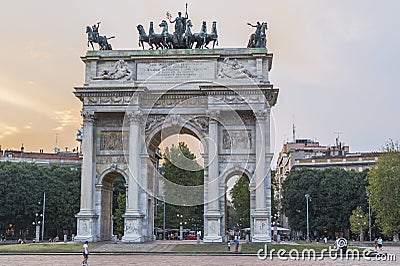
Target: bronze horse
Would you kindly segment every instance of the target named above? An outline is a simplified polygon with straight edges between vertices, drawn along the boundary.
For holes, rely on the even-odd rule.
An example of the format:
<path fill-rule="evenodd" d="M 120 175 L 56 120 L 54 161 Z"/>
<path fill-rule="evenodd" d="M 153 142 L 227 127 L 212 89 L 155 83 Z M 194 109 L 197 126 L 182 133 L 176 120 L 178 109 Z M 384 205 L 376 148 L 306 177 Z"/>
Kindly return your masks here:
<path fill-rule="evenodd" d="M 95 34 L 90 26 L 87 26 L 86 31 L 86 32 L 88 35 L 88 41 L 87 45 L 89 48 L 89 42 L 92 47 L 93 51 L 94 50 L 94 46 L 93 43 L 98 43 L 99 47 L 99 50 L 112 50 L 112 46 L 108 42 L 109 39 L 115 38 L 115 36 L 110 37 L 108 38 L 105 36 L 100 36 L 97 34 Z"/>
<path fill-rule="evenodd" d="M 164 48 L 171 49 L 173 48 L 175 42 L 176 43 L 174 39 L 174 35 L 170 34 L 168 31 L 168 24 L 165 20 L 161 20 L 163 21 L 158 25 L 163 28 L 161 35 L 162 41 L 162 46 L 163 44 Z"/>
<path fill-rule="evenodd" d="M 199 48 L 198 49 L 202 48 L 206 47 L 205 48 L 209 49 L 208 45 L 212 40 L 213 44 L 213 48 L 212 46 L 213 50 L 216 44 L 218 47 L 218 36 L 217 32 L 216 21 L 214 21 L 212 25 L 212 28 L 211 33 L 205 35 L 203 38 L 201 33 L 197 33 L 193 34 L 194 42 L 196 42 L 196 44 L 195 48 Z"/>
<path fill-rule="evenodd" d="M 153 44 L 156 46 L 156 49 L 161 48 L 159 47 L 164 48 L 159 43 L 150 41 L 149 38 L 149 37 L 146 33 L 143 26 L 139 24 L 137 27 L 137 29 L 139 33 L 139 47 L 143 46 L 142 47 L 144 50 L 144 44 L 145 42 L 149 44 L 150 48 L 149 48 L 150 50 L 154 49 Z"/>

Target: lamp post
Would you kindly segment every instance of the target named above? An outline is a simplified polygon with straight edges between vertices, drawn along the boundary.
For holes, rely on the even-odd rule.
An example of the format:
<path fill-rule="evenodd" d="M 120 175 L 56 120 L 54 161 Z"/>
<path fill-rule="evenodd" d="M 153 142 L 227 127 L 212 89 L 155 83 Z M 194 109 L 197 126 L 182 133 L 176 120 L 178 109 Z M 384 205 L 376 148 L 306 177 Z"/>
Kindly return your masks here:
<path fill-rule="evenodd" d="M 42 232 L 41 236 L 43 242 L 44 240 L 44 234 L 45 218 L 45 206 L 46 198 L 46 194 L 44 191 L 43 198 L 43 202 L 42 215 L 41 213 L 42 219 Z"/>
<path fill-rule="evenodd" d="M 371 220 L 371 215 L 370 200 L 370 195 L 367 191 L 368 203 L 368 217 L 369 221 L 368 219 L 369 227 L 369 241 L 372 241 L 372 235 Z"/>
<path fill-rule="evenodd" d="M 273 237 L 275 241 L 277 241 L 278 227 L 277 229 L 278 225 L 278 215 L 276 212 L 273 217 L 274 219 L 273 226 L 274 224 L 274 232 Z"/>
<path fill-rule="evenodd" d="M 306 214 L 307 228 L 307 232 L 306 241 L 309 242 L 309 209 L 308 204 L 310 196 L 308 193 L 306 195 L 305 193 L 306 203 Z"/>
<path fill-rule="evenodd" d="M 37 242 L 39 242 L 40 230 L 40 226 L 41 222 L 40 220 L 38 221 L 39 214 L 37 212 L 35 215 L 35 221 L 31 224 L 35 226 L 35 237 L 34 241 Z M 42 213 L 41 215 L 40 213 L 40 217 L 43 217 Z"/>
<path fill-rule="evenodd" d="M 179 225 L 180 224 L 179 230 L 180 230 L 179 236 L 179 240 L 182 240 L 183 238 L 183 224 L 182 220 L 183 216 L 182 214 L 177 214 L 177 216 L 180 221 Z"/>

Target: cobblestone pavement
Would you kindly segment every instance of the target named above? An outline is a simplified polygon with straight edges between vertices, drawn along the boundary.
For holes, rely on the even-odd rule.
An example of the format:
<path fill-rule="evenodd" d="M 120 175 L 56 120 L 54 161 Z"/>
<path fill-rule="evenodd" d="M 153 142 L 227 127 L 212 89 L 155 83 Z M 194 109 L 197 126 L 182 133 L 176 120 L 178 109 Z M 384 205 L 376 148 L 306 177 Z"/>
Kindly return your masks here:
<path fill-rule="evenodd" d="M 109 265 L 161 265 L 205 265 L 209 266 L 226 265 L 291 265 L 346 265 L 398 265 L 400 258 L 400 247 L 387 247 L 384 251 L 395 256 L 396 261 L 368 261 L 362 258 L 359 260 L 333 260 L 329 258 L 325 258 L 319 261 L 301 260 L 290 260 L 284 261 L 274 257 L 271 263 L 271 259 L 261 260 L 255 256 L 233 255 L 192 255 L 156 255 L 152 254 L 140 255 L 133 254 L 113 255 L 92 254 L 89 258 L 89 262 L 91 266 Z M 0 255 L 0 265 L 4 266 L 15 265 L 74 265 L 79 266 L 82 259 L 81 255 Z"/>

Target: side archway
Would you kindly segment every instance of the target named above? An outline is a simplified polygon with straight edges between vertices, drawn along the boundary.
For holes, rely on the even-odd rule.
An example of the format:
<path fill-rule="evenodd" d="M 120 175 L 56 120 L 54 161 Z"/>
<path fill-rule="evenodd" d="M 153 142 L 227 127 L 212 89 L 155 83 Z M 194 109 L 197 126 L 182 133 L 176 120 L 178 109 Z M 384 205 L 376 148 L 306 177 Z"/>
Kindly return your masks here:
<path fill-rule="evenodd" d="M 103 171 L 99 176 L 98 181 L 96 185 L 96 192 L 98 195 L 98 205 L 100 216 L 99 215 L 100 237 L 99 235 L 101 241 L 106 241 L 112 239 L 114 234 L 113 229 L 113 220 L 114 216 L 113 211 L 113 194 L 115 181 L 119 178 L 124 179 L 125 189 L 127 189 L 127 175 L 124 170 L 117 168 L 114 164 L 111 167 Z"/>

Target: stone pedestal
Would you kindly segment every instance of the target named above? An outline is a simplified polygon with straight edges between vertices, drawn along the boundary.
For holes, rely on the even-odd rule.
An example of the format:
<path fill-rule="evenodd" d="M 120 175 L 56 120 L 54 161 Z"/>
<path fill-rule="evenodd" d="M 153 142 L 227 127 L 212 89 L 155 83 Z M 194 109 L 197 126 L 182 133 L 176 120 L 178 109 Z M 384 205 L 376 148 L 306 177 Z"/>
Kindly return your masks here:
<path fill-rule="evenodd" d="M 130 243 L 134 242 L 137 243 L 144 242 L 144 237 L 141 230 L 141 223 L 144 216 L 138 213 L 127 213 L 123 216 L 124 218 L 124 235 L 122 238 L 122 242 L 126 243 Z"/>
<path fill-rule="evenodd" d="M 77 234 L 74 239 L 75 242 L 86 242 L 84 241 L 94 242 L 98 240 L 96 237 L 96 225 L 98 220 L 98 216 L 93 214 L 80 212 L 82 213 L 80 213 L 76 215 L 77 221 Z"/>
<path fill-rule="evenodd" d="M 205 227 L 206 225 L 205 231 L 205 235 L 203 239 L 204 244 L 205 243 L 211 243 L 222 242 L 221 229 L 220 231 L 221 225 L 221 215 L 218 211 L 212 212 L 211 211 L 206 213 L 205 216 Z"/>
<path fill-rule="evenodd" d="M 254 227 L 254 234 L 252 240 L 252 242 L 257 242 L 267 243 L 271 242 L 271 230 L 269 216 L 268 212 L 264 211 L 259 211 L 255 210 L 252 216 Z"/>

